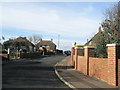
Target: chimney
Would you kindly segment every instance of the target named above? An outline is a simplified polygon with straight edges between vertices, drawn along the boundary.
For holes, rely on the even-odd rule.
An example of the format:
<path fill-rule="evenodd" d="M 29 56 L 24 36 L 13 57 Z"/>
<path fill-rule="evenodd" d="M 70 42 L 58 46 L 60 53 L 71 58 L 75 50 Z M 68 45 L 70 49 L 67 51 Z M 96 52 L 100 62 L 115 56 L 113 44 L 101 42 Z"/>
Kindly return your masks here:
<path fill-rule="evenodd" d="M 100 26 L 99 28 L 99 32 L 102 31 Z"/>
<path fill-rule="evenodd" d="M 53 39 L 50 40 L 53 42 Z"/>
<path fill-rule="evenodd" d="M 42 38 L 39 40 L 42 41 Z"/>

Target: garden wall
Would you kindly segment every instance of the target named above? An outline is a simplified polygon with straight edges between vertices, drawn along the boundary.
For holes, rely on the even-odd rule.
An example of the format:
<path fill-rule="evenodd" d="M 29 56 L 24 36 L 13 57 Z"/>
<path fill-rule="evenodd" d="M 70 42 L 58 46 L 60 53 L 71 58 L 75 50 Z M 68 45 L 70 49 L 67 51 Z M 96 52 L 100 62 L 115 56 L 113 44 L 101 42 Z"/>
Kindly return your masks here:
<path fill-rule="evenodd" d="M 106 82 L 111 85 L 116 86 L 120 85 L 120 45 L 114 44 L 109 44 L 107 45 L 108 49 L 107 50 L 108 54 L 108 58 L 95 58 L 94 55 L 95 54 L 94 47 L 89 46 L 83 47 L 85 48 L 72 47 L 71 60 L 71 66 L 72 64 L 75 68 L 75 69 L 80 71 L 87 75 L 100 79 Z M 84 54 L 83 52 L 84 49 Z"/>
<path fill-rule="evenodd" d="M 108 59 L 106 58 L 97 58 L 89 57 L 89 75 L 102 80 L 104 81 L 108 81 L 107 76 L 108 78 Z"/>

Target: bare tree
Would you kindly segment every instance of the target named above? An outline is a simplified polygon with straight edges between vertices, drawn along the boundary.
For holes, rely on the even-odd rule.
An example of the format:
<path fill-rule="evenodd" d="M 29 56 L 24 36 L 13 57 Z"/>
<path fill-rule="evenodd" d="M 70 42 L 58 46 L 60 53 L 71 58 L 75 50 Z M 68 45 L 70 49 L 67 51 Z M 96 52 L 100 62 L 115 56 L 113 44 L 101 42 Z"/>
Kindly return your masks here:
<path fill-rule="evenodd" d="M 31 35 L 33 36 L 29 36 L 28 39 L 30 41 L 35 45 L 40 42 L 40 40 L 43 38 L 39 35 Z"/>

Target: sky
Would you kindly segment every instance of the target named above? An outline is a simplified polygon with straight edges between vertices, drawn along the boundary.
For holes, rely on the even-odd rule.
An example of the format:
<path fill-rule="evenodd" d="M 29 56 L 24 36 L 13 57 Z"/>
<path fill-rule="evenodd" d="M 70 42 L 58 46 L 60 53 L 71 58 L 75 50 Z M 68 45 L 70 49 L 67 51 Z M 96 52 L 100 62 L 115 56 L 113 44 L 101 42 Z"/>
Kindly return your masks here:
<path fill-rule="evenodd" d="M 89 41 L 94 35 L 94 34 L 98 32 L 98 27 L 99 29 L 100 24 L 105 18 L 104 19 L 104 14 L 105 10 L 115 4 L 115 2 L 4 2 L 0 3 L 0 27 L 1 31 L 0 35 L 5 37 L 5 40 L 8 40 L 10 38 L 15 38 L 19 36 L 24 36 L 26 37 L 34 35 L 40 35 L 43 39 L 44 40 L 51 40 L 52 37 L 54 43 L 57 45 L 58 45 L 58 36 L 60 36 L 59 43 L 59 49 L 68 50 L 70 50 L 72 46 L 72 43 L 76 42 L 79 45 L 85 44 L 87 42 L 87 38 Z"/>

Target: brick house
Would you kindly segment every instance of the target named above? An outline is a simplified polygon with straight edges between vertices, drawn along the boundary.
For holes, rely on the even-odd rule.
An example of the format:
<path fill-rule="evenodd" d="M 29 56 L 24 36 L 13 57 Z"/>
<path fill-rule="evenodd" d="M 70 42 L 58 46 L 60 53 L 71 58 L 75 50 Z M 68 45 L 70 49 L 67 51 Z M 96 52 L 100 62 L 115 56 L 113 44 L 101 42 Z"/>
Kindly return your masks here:
<path fill-rule="evenodd" d="M 10 48 L 12 50 L 16 50 L 14 49 L 18 50 L 21 50 L 27 52 L 33 52 L 34 50 L 35 45 L 28 40 L 27 39 L 26 37 L 19 37 L 15 39 L 9 39 L 8 41 L 4 42 L 4 48 L 6 49 Z"/>
<path fill-rule="evenodd" d="M 40 39 L 42 40 L 36 45 L 37 49 L 39 49 L 39 50 L 43 48 L 43 47 L 49 52 L 54 52 L 55 54 L 56 50 L 56 46 L 53 42 L 53 39 L 49 40 L 44 40 Z"/>

